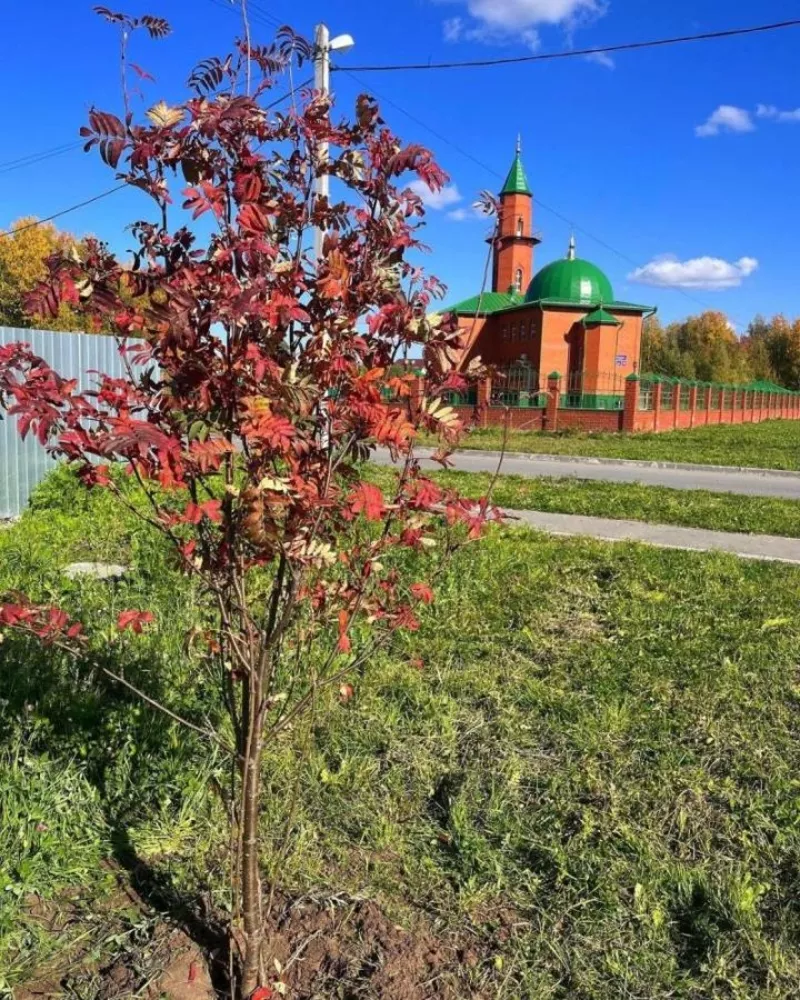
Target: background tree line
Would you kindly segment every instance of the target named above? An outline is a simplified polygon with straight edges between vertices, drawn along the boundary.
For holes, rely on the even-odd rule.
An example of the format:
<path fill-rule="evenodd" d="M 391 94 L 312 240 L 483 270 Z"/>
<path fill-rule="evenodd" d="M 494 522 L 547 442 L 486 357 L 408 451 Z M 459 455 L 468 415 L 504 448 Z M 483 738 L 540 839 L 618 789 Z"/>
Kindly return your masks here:
<path fill-rule="evenodd" d="M 768 320 L 758 315 L 750 324 L 745 335 L 739 338 L 725 314 L 718 311 L 709 311 L 663 326 L 656 316 L 644 321 L 640 370 L 692 379 L 736 383 L 767 379 L 791 389 L 800 389 L 800 318 L 791 321 L 780 314 Z M 85 237 L 79 238 L 48 223 L 37 224 L 34 218 L 19 218 L 6 232 L 0 231 L 0 326 L 71 331 L 104 332 L 86 329 L 86 319 L 68 305 L 62 304 L 57 317 L 32 317 L 24 311 L 23 298 L 45 275 L 44 259 L 57 251 L 72 249 L 80 256 L 85 246 Z"/>
<path fill-rule="evenodd" d="M 645 321 L 642 341 L 641 370 L 692 379 L 733 383 L 766 380 L 794 389 L 800 388 L 800 318 L 791 321 L 780 314 L 768 320 L 758 315 L 749 325 L 745 335 L 738 336 L 723 312 L 709 311 L 665 326 L 654 316 Z"/>
<path fill-rule="evenodd" d="M 77 237 L 48 222 L 41 223 L 34 217 L 23 217 L 12 223 L 8 230 L 0 230 L 0 326 L 42 329 L 68 332 L 109 333 L 114 328 L 109 320 L 95 321 L 94 328 L 87 324 L 87 318 L 67 303 L 61 303 L 57 316 L 33 315 L 25 309 L 24 298 L 47 275 L 45 260 L 54 253 L 71 252 L 83 260 L 86 250 L 88 237 Z M 130 294 L 125 297 L 125 302 L 141 304 L 143 300 Z"/>
<path fill-rule="evenodd" d="M 80 253 L 83 242 L 67 232 L 61 231 L 51 223 L 37 223 L 37 219 L 28 217 L 16 220 L 7 231 L 0 232 L 0 326 L 71 331 L 84 329 L 87 321 L 67 304 L 62 304 L 56 317 L 31 317 L 25 313 L 23 299 L 46 274 L 45 259 L 56 252 L 74 250 Z"/>

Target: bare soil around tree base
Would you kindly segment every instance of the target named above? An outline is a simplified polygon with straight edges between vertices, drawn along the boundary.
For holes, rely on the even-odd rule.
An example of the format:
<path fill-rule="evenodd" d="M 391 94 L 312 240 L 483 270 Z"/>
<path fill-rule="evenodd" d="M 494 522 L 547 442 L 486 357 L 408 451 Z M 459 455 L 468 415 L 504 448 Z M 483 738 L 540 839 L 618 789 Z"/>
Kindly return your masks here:
<path fill-rule="evenodd" d="M 285 984 L 285 996 L 294 1000 L 378 1000 L 456 1000 L 461 997 L 482 1000 L 492 995 L 488 985 L 493 973 L 491 941 L 440 935 L 420 925 L 410 930 L 392 921 L 375 901 L 278 897 L 274 903 L 267 951 L 274 963 L 275 977 Z M 14 1000 L 91 996 L 93 1000 L 122 1000 L 135 997 L 145 1000 L 216 1000 L 227 997 L 228 956 L 221 949 L 199 944 L 192 936 L 191 928 L 178 926 L 169 918 L 147 913 L 143 903 L 136 901 L 150 928 L 134 948 L 128 945 L 112 958 L 98 962 L 91 934 L 87 934 L 82 946 L 64 948 L 14 991 Z M 31 899 L 28 912 L 56 935 L 76 926 L 65 906 Z M 125 899 L 117 896 L 110 909 L 136 899 L 130 891 Z M 511 931 L 501 921 L 497 925 L 499 938 L 505 939 Z M 71 936 L 80 942 L 80 932 Z"/>

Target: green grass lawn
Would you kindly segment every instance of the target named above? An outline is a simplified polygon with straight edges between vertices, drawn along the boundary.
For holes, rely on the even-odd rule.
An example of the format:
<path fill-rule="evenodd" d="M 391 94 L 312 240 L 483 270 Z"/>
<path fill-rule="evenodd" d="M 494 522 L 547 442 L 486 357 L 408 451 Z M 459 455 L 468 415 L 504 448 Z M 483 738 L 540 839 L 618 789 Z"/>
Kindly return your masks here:
<path fill-rule="evenodd" d="M 671 489 L 670 488 L 566 478 L 528 478 L 501 474 L 494 487 L 493 500 L 499 506 L 515 509 L 575 514 L 704 528 L 721 531 L 768 534 L 800 538 L 800 502 L 787 499 Z M 457 490 L 463 496 L 479 498 L 485 495 L 493 479 L 491 474 L 449 471 L 430 473 L 433 480 Z M 375 467 L 369 474 L 378 482 L 389 487 L 394 473 L 387 469 Z"/>
<path fill-rule="evenodd" d="M 510 432 L 507 445 L 508 450 L 521 453 L 560 454 L 590 457 L 603 457 L 653 461 L 665 461 L 792 470 L 800 470 L 800 421 L 770 421 L 759 424 L 726 425 L 655 434 L 644 433 L 629 435 L 605 433 L 565 432 L 552 434 L 540 432 Z M 501 447 L 502 431 L 498 429 L 477 430 L 464 434 L 459 447 L 496 450 Z"/>
<path fill-rule="evenodd" d="M 263 865 L 288 893 L 373 898 L 399 923 L 423 920 L 441 936 L 469 933 L 475 943 L 466 996 L 515 1000 L 783 1000 L 796 996 L 800 973 L 800 673 L 800 570 L 727 557 L 547 538 L 510 528 L 466 549 L 447 572 L 417 634 L 406 635 L 355 684 L 355 698 L 322 706 L 310 759 L 301 764 L 291 742 L 270 748 L 266 763 L 271 779 L 263 820 L 267 841 Z M 59 655 L 7 636 L 0 648 L 0 979 L 6 988 L 26 980 L 41 959 L 88 934 L 97 955 L 146 951 L 149 925 L 123 912 L 103 863 L 125 844 L 179 895 L 200 885 L 210 906 L 225 907 L 223 821 L 212 788 L 226 770 L 205 745 L 102 680 L 87 663 L 78 670 Z M 27 589 L 37 598 L 62 601 L 102 630 L 94 649 L 183 714 L 216 709 L 178 690 L 187 665 L 183 631 L 196 620 L 197 595 L 174 572 L 157 539 L 115 512 L 108 497 L 83 501 L 62 485 L 40 495 L 40 508 L 0 534 L 0 591 Z M 129 580 L 116 586 L 64 581 L 58 567 L 75 558 L 123 560 L 133 566 Z M 149 635 L 119 639 L 110 625 L 118 608 L 152 607 L 159 621 Z M 49 930 L 29 912 L 32 894 L 71 901 L 72 922 Z M 282 833 L 296 782 L 301 792 L 292 822 L 294 851 L 282 859 Z M 90 997 L 94 973 L 73 966 L 68 997 Z"/>

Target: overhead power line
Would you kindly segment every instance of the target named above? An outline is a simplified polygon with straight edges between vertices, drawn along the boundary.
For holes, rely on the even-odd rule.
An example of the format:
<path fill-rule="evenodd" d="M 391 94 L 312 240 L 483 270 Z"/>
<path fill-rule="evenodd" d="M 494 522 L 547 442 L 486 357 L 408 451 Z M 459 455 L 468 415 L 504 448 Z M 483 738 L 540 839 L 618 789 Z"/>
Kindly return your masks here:
<path fill-rule="evenodd" d="M 21 169 L 77 149 L 82 145 L 82 140 L 72 141 L 53 148 L 0 163 L 0 174 L 4 174 L 19 169 Z"/>
<path fill-rule="evenodd" d="M 731 29 L 645 41 L 624 43 L 586 49 L 576 49 L 522 56 L 478 60 L 400 64 L 379 64 L 348 67 L 348 70 L 367 72 L 421 71 L 476 68 L 558 60 L 655 48 L 700 41 L 717 40 L 782 30 L 800 26 L 800 18 L 786 21 L 750 27 Z M 332 66 L 333 70 L 342 71 L 343 67 Z"/>
<path fill-rule="evenodd" d="M 52 214 L 44 218 L 36 220 L 19 227 L 0 232 L 0 239 L 13 237 L 20 233 L 32 228 L 39 226 L 91 204 L 111 195 L 129 186 L 127 183 L 123 183 L 101 193 Z M 275 107 L 292 96 L 295 90 L 302 88 L 313 81 L 309 79 L 298 84 L 291 90 L 274 101 L 264 106 L 268 109 Z"/>
<path fill-rule="evenodd" d="M 0 239 L 14 237 L 18 234 L 25 231 L 39 226 L 98 201 L 129 186 L 123 183 L 90 198 L 61 210 L 49 216 L 6 231 L 0 232 Z"/>
<path fill-rule="evenodd" d="M 505 178 L 503 174 L 397 103 L 374 90 L 365 80 L 361 79 L 349 70 L 342 71 L 384 103 L 390 105 L 458 153 L 501 181 Z M 570 228 L 590 239 L 622 260 L 636 268 L 640 267 L 641 263 L 595 234 L 576 223 L 570 218 L 537 196 L 533 196 L 533 200 L 536 205 L 567 224 Z M 669 290 L 678 292 L 689 301 L 706 309 L 715 310 L 714 306 L 692 295 L 681 288 L 676 287 Z M 733 321 L 743 329 L 747 326 L 734 316 Z"/>
<path fill-rule="evenodd" d="M 357 77 L 353 71 L 429 68 L 449 68 L 451 64 L 432 65 L 426 64 L 419 67 L 390 67 L 331 67 L 346 74 L 384 103 L 394 108 L 444 143 L 494 177 L 503 180 L 503 174 L 394 101 L 379 93 L 366 81 Z M 661 46 L 705 39 L 729 37 L 733 35 L 749 34 L 800 25 L 800 19 L 746 29 L 739 29 L 674 39 L 667 39 L 649 43 L 633 43 L 629 46 L 621 46 L 575 52 L 557 53 L 546 57 L 551 59 L 573 57 L 601 51 L 619 51 L 623 48 L 636 48 Z M 538 206 L 635 268 L 641 266 L 639 262 L 592 232 L 577 224 L 571 219 L 538 197 L 533 198 Z M 270 13 L 266 11 L 254 0 L 248 0 L 247 6 L 251 19 L 266 25 L 278 26 L 280 22 Z M 479 61 L 478 65 L 493 65 L 499 62 L 524 62 L 540 60 L 545 56 L 534 56 L 517 59 Z M 683 289 L 675 288 L 686 299 L 706 309 L 713 309 L 711 305 L 691 295 Z M 233 0 L 232 5 L 228 7 L 224 0 L 208 0 L 216 5 L 223 5 L 233 14 L 240 0 Z M 473 65 L 469 63 L 452 64 L 459 67 Z M 740 328 L 747 326 L 734 318 Z"/>

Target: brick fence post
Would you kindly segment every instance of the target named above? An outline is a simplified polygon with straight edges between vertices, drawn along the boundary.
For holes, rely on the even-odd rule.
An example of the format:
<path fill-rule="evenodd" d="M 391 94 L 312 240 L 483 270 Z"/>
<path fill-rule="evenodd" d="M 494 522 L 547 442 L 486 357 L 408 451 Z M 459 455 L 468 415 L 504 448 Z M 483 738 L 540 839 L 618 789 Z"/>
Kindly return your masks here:
<path fill-rule="evenodd" d="M 696 419 L 696 415 L 698 398 L 698 386 L 695 384 L 690 387 L 689 398 L 690 422 L 690 429 L 694 428 Z"/>
<path fill-rule="evenodd" d="M 707 386 L 704 390 L 703 399 L 703 405 L 705 413 L 705 423 L 706 425 L 710 423 L 711 415 L 711 399 L 713 390 L 711 386 Z"/>
<path fill-rule="evenodd" d="M 622 419 L 622 428 L 623 432 L 630 433 L 634 432 L 636 428 L 636 417 L 638 412 L 640 399 L 640 377 L 635 373 L 628 376 L 625 383 L 624 405 Z"/>
<path fill-rule="evenodd" d="M 486 429 L 489 425 L 489 416 L 488 411 L 491 404 L 492 382 L 490 378 L 486 378 L 479 381 L 477 385 L 477 406 L 479 427 Z"/>
<path fill-rule="evenodd" d="M 410 392 L 409 401 L 412 418 L 416 418 L 419 411 L 422 400 L 424 396 L 425 384 L 424 378 L 416 374 L 410 381 L 409 392 Z"/>
<path fill-rule="evenodd" d="M 547 379 L 547 396 L 546 407 L 544 417 L 544 429 L 548 431 L 556 431 L 558 428 L 558 413 L 560 400 L 561 384 L 561 377 L 559 372 L 551 372 Z"/>
<path fill-rule="evenodd" d="M 656 432 L 659 430 L 659 421 L 662 403 L 662 391 L 663 387 L 660 379 L 656 379 L 653 383 L 652 395 L 653 415 L 653 431 Z"/>

